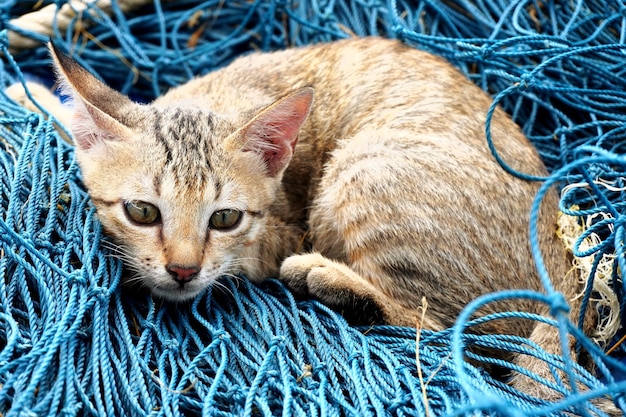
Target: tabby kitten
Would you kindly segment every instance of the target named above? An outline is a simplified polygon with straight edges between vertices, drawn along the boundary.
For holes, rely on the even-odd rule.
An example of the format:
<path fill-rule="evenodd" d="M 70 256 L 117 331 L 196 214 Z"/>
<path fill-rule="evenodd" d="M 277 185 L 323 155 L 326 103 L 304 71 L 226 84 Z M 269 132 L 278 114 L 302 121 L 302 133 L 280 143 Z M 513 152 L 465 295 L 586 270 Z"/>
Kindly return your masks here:
<path fill-rule="evenodd" d="M 72 129 L 78 162 L 104 230 L 113 238 L 141 283 L 156 296 L 179 302 L 196 296 L 224 275 L 243 274 L 254 282 L 276 275 L 298 294 L 313 297 L 344 312 L 356 323 L 375 321 L 415 327 L 423 296 L 429 301 L 423 328 L 440 330 L 452 325 L 463 306 L 484 293 L 513 288 L 542 290 L 528 244 L 529 210 L 538 185 L 515 178 L 502 170 L 485 144 L 485 119 L 492 100 L 443 59 L 388 39 L 360 38 L 271 53 L 258 53 L 241 57 L 227 67 L 177 87 L 148 105 L 139 105 L 103 84 L 65 55 L 52 47 L 60 79 L 76 102 Z M 556 236 L 557 194 L 551 193 L 544 203 L 539 223 L 540 245 L 556 288 L 573 301 L 580 288 L 568 273 L 568 255 Z M 490 128 L 501 156 L 513 167 L 538 177 L 547 174 L 538 154 L 513 121 L 498 108 Z M 476 331 L 526 335 L 550 352 L 560 353 L 558 334 L 547 324 L 526 321 L 496 320 Z M 481 313 L 516 309 L 547 314 L 547 307 L 523 300 L 486 307 Z M 512 383 L 538 397 L 560 397 L 531 380 L 517 376 Z M 550 371 L 540 362 L 521 355 L 516 361 L 551 380 Z M 578 315 L 575 301 L 572 318 Z"/>

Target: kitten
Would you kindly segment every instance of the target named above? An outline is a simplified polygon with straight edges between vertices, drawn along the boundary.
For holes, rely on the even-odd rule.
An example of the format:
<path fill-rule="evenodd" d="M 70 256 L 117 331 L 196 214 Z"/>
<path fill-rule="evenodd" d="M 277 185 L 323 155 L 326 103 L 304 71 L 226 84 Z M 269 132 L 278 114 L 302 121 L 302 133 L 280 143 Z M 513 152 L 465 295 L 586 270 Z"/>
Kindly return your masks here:
<path fill-rule="evenodd" d="M 298 294 L 314 297 L 339 310 L 356 323 L 380 322 L 415 327 L 423 296 L 429 301 L 423 328 L 442 330 L 452 325 L 463 307 L 478 296 L 494 291 L 518 288 L 542 291 L 528 244 L 529 210 L 539 185 L 510 176 L 496 163 L 485 142 L 485 118 L 492 99 L 442 59 L 391 40 L 364 38 L 241 57 L 225 68 L 177 87 L 148 105 L 139 105 L 103 84 L 56 48 L 51 48 L 62 84 L 74 97 L 76 106 L 72 129 L 81 172 L 106 233 L 116 241 L 136 279 L 156 296 L 179 302 L 194 297 L 225 275 L 243 274 L 255 282 L 276 275 Z M 565 249 L 555 235 L 558 195 L 552 191 L 543 203 L 539 226 L 541 248 L 556 288 L 573 301 L 580 289 L 568 270 L 571 266 Z M 538 154 L 513 121 L 498 108 L 490 126 L 500 155 L 512 166 L 532 175 L 547 175 Z M 531 338 L 550 353 L 561 353 L 557 332 L 546 324 L 520 320 L 498 320 L 487 323 L 476 331 L 515 334 Z M 548 308 L 524 299 L 487 306 L 480 313 L 517 309 L 547 314 Z M 538 397 L 559 398 L 543 386 L 519 376 L 512 383 Z M 541 362 L 521 355 L 516 361 L 552 380 L 549 370 Z M 574 301 L 571 318 L 576 319 L 579 305 Z M 302 254 L 303 241 L 312 249 Z"/>

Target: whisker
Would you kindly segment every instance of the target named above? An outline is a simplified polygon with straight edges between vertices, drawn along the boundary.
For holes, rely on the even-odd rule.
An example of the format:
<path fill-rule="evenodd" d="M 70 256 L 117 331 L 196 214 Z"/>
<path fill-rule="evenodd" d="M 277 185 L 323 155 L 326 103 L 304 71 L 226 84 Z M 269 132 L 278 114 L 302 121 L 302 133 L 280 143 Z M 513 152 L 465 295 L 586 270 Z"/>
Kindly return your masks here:
<path fill-rule="evenodd" d="M 230 261 L 230 265 L 235 266 L 240 266 L 244 265 L 246 261 L 255 261 L 267 266 L 273 266 L 273 264 L 263 259 L 254 257 L 247 257 L 243 258 L 235 258 Z"/>
<path fill-rule="evenodd" d="M 234 299 L 235 295 L 231 289 L 224 283 L 219 280 L 215 280 L 211 285 L 215 287 L 214 288 L 227 293 L 232 297 L 233 297 Z M 238 278 L 234 275 L 228 274 L 224 274 L 223 276 L 231 278 Z"/>
<path fill-rule="evenodd" d="M 132 256 L 132 251 L 127 247 L 123 245 L 119 245 L 109 241 L 104 240 L 106 241 L 102 241 L 101 246 L 106 249 L 107 249 L 113 253 L 110 254 L 119 254 Z"/>
<path fill-rule="evenodd" d="M 138 274 L 133 274 L 133 275 L 126 278 L 125 281 L 126 283 L 130 284 L 134 284 L 139 282 L 143 283 L 144 287 L 146 285 L 142 275 Z"/>

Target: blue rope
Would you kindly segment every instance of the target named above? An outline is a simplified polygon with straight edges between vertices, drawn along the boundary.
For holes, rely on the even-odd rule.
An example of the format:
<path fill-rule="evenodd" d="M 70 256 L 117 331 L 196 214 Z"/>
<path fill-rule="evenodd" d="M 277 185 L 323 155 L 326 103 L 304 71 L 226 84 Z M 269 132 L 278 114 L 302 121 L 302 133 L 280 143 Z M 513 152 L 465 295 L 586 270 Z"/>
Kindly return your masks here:
<path fill-rule="evenodd" d="M 501 138 L 491 138 L 489 122 L 485 128 L 486 140 L 498 162 L 513 175 L 544 182 L 533 207 L 529 235 L 545 292 L 509 291 L 483 296 L 469 304 L 452 328 L 440 332 L 420 331 L 418 345 L 416 329 L 383 326 L 351 329 L 336 313 L 313 301 L 299 302 L 275 279 L 256 287 L 243 279 L 226 279 L 188 305 L 174 306 L 119 290 L 123 265 L 106 251 L 101 228 L 81 180 L 72 149 L 58 135 L 51 121 L 26 111 L 0 92 L 0 402 L 0 413 L 7 416 L 146 415 L 156 416 L 209 415 L 357 416 L 394 415 L 564 415 L 568 412 L 590 415 L 592 398 L 609 394 L 620 407 L 626 408 L 626 352 L 622 347 L 609 356 L 583 335 L 577 325 L 566 320 L 567 303 L 553 288 L 538 248 L 536 222 L 542 197 L 549 187 L 582 184 L 563 193 L 561 211 L 572 216 L 611 215 L 593 223 L 574 245 L 575 256 L 617 254 L 612 284 L 626 320 L 625 252 L 626 150 L 625 4 L 621 1 L 542 2 L 531 0 L 461 0 L 453 2 L 394 0 L 253 0 L 249 1 L 193 0 L 157 2 L 125 15 L 114 2 L 111 17 L 91 6 L 92 13 L 80 15 L 82 31 L 76 32 L 78 16 L 63 33 L 55 26 L 53 39 L 87 68 L 137 100 L 151 100 L 172 86 L 225 65 L 238 56 L 253 50 L 271 50 L 352 36 L 381 35 L 399 39 L 442 56 L 454 63 L 507 110 L 534 144 L 552 173 L 546 178 L 532 178 L 500 157 Z M 473 346 L 533 355 L 565 374 L 569 380 L 542 383 L 565 394 L 563 401 L 552 403 L 528 395 L 485 373 L 478 364 L 493 365 L 537 377 L 513 363 L 467 349 Z M 512 336 L 474 334 L 468 331 L 486 321 L 518 318 L 539 321 L 558 327 L 564 347 L 570 334 L 598 365 L 593 375 L 566 357 L 549 355 L 526 339 Z M 17 31 L 42 43 L 41 47 L 11 57 L 5 31 L 0 36 L 0 80 L 4 86 L 31 77 L 51 81 L 44 35 Z M 487 303 L 523 297 L 547 304 L 554 315 L 548 318 L 520 312 L 502 312 L 471 321 L 472 313 Z M 9 21 L 47 3 L 34 1 L 0 1 L 1 28 L 18 30 Z M 592 248 L 582 249 L 583 239 L 593 233 L 603 240 Z M 584 382 L 591 389 L 581 393 L 573 380 Z M 613 187 L 595 184 L 599 177 Z"/>

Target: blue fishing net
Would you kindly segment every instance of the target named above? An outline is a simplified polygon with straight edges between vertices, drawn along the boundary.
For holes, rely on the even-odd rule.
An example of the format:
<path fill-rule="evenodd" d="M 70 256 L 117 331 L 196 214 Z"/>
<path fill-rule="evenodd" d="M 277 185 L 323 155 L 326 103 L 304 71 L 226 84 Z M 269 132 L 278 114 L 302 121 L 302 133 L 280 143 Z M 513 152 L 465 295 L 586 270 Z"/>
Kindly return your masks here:
<path fill-rule="evenodd" d="M 486 296 L 470 304 L 455 327 L 439 333 L 399 327 L 350 328 L 340 316 L 314 301 L 296 301 L 277 280 L 255 286 L 242 279 L 226 279 L 188 305 L 171 305 L 120 289 L 122 264 L 106 250 L 101 229 L 84 188 L 71 146 L 62 140 L 51 121 L 16 104 L 1 91 L 0 102 L 0 414 L 5 416 L 146 415 L 235 415 L 290 416 L 559 415 L 596 413 L 591 398 L 605 396 L 624 408 L 626 381 L 623 347 L 606 354 L 563 319 L 563 301 L 554 292 L 535 243 L 534 252 L 547 293 L 512 292 Z M 536 216 L 542 193 L 551 185 L 563 188 L 562 210 L 578 219 L 595 219 L 573 246 L 577 256 L 595 255 L 590 272 L 593 277 L 605 258 L 612 267 L 608 284 L 624 311 L 625 232 L 626 148 L 626 5 L 619 1 L 507 1 L 503 0 L 449 1 L 393 1 L 185 0 L 148 3 L 125 12 L 114 1 L 109 14 L 93 6 L 76 13 L 66 27 L 51 21 L 53 37 L 62 49 L 74 51 L 78 61 L 119 90 L 145 102 L 174 86 L 226 64 L 237 56 L 252 50 L 271 50 L 358 35 L 392 36 L 447 58 L 496 99 L 524 129 L 551 171 L 533 209 Z M 471 312 L 498 297 L 532 297 L 552 305 L 562 331 L 572 332 L 598 365 L 596 374 L 591 374 L 565 358 L 543 354 L 516 337 L 465 333 Z M 1 86 L 30 78 L 51 82 L 46 36 L 14 20 L 49 5 L 66 5 L 67 1 L 0 1 Z M 466 349 L 469 345 L 535 354 L 554 367 L 561 367 L 591 389 L 583 393 L 564 380 L 556 386 L 565 394 L 560 402 L 548 402 L 527 395 L 482 371 L 481 363 L 515 366 Z M 8 40 L 15 32 L 40 43 L 35 48 L 21 49 Z M 584 237 L 597 236 L 594 246 L 584 245 Z M 484 320 L 518 315 L 504 312 Z"/>

